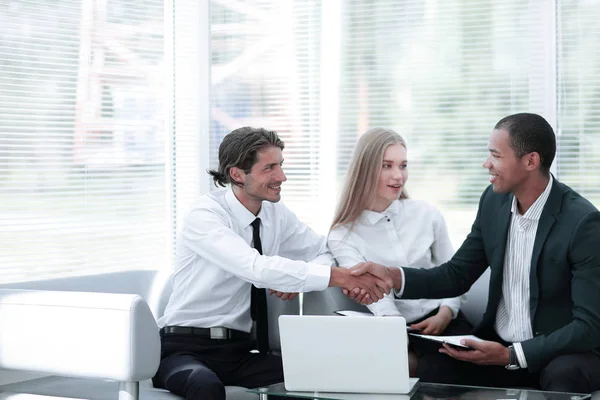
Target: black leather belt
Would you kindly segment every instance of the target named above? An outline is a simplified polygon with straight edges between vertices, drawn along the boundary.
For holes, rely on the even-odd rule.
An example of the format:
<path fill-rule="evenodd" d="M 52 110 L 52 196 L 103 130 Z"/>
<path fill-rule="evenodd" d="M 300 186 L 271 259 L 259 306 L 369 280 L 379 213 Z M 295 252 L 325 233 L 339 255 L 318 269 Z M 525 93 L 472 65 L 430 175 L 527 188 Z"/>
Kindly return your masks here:
<path fill-rule="evenodd" d="M 195 327 L 173 326 L 165 326 L 160 331 L 160 337 L 172 335 L 182 335 L 195 336 L 210 339 L 233 340 L 245 340 L 250 338 L 250 333 L 240 331 L 223 327 L 199 328 Z"/>

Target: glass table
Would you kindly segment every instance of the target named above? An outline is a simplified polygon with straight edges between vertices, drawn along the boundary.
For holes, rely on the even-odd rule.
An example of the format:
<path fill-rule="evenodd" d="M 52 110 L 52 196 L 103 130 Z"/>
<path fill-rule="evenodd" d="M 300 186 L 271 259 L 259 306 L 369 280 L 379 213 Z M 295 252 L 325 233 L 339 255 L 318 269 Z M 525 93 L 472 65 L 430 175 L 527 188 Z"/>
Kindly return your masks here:
<path fill-rule="evenodd" d="M 248 392 L 259 394 L 262 400 L 268 400 L 273 396 L 306 399 L 343 400 L 429 400 L 454 399 L 477 400 L 481 399 L 488 400 L 535 400 L 539 399 L 560 400 L 580 400 L 591 399 L 591 394 L 585 394 L 554 392 L 545 392 L 536 390 L 495 388 L 439 384 L 425 383 L 418 382 L 409 394 L 373 394 L 351 393 L 309 392 L 291 392 L 286 390 L 283 383 L 276 384 L 263 388 L 249 389 Z"/>

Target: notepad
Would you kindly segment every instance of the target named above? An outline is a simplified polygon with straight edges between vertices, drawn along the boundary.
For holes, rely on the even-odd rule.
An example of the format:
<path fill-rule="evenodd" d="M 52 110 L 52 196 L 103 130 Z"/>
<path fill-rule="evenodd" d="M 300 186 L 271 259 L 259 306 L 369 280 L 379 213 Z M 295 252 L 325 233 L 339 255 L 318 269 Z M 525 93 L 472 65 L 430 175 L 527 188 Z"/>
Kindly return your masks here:
<path fill-rule="evenodd" d="M 444 336 L 436 336 L 419 334 L 413 333 L 408 333 L 412 336 L 421 338 L 427 340 L 435 341 L 436 342 L 449 344 L 454 346 L 467 349 L 472 349 L 469 347 L 461 344 L 461 340 L 467 339 L 471 340 L 480 341 L 484 340 L 473 335 L 466 335 Z"/>
<path fill-rule="evenodd" d="M 369 312 L 363 312 L 351 310 L 339 310 L 334 312 L 336 313 L 336 314 L 344 316 L 357 316 L 372 317 L 375 315 Z"/>
<path fill-rule="evenodd" d="M 334 312 L 335 313 L 342 316 L 361 317 L 375 317 L 375 315 L 369 312 L 363 312 L 351 310 L 339 310 Z M 420 329 L 414 329 L 407 325 L 406 328 L 407 329 L 407 333 L 419 333 L 423 331 Z"/>

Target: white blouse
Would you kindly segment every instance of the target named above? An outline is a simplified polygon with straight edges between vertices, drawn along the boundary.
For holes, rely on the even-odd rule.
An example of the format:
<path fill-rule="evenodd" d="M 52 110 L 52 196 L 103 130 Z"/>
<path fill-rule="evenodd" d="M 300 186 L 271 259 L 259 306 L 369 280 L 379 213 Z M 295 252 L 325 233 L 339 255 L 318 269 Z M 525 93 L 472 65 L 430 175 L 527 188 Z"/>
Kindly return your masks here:
<path fill-rule="evenodd" d="M 385 211 L 380 213 L 368 210 L 363 211 L 354 223 L 336 227 L 329 232 L 328 245 L 339 265 L 348 268 L 360 262 L 371 261 L 390 267 L 431 268 L 449 260 L 454 253 L 449 237 L 444 219 L 439 210 L 425 201 L 411 199 L 395 200 Z M 374 315 L 402 315 L 408 323 L 418 320 L 443 305 L 448 306 L 456 318 L 463 298 L 459 297 L 444 299 L 418 299 L 414 300 L 394 299 L 393 293 L 368 307 Z"/>

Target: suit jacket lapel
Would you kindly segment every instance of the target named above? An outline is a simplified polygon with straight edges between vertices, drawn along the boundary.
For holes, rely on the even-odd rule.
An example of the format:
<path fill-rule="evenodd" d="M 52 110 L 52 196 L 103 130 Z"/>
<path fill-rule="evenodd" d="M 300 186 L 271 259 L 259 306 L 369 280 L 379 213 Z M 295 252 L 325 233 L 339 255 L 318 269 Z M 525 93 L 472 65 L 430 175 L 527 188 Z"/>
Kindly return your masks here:
<path fill-rule="evenodd" d="M 506 198 L 507 200 L 498 211 L 498 225 L 496 241 L 494 256 L 490 263 L 491 271 L 490 280 L 495 283 L 490 286 L 490 301 L 489 308 L 494 314 L 490 316 L 495 320 L 495 314 L 502 293 L 503 275 L 504 260 L 505 256 L 509 229 L 512 215 L 511 210 L 512 201 L 514 196 L 512 194 Z"/>
<path fill-rule="evenodd" d="M 535 239 L 532 253 L 530 273 L 530 313 L 533 327 L 533 319 L 538 305 L 539 289 L 537 274 L 538 263 L 545 242 L 556 220 L 555 216 L 560 212 L 562 200 L 562 191 L 559 186 L 558 182 L 554 179 L 552 188 L 539 220 L 538 226 Z"/>

